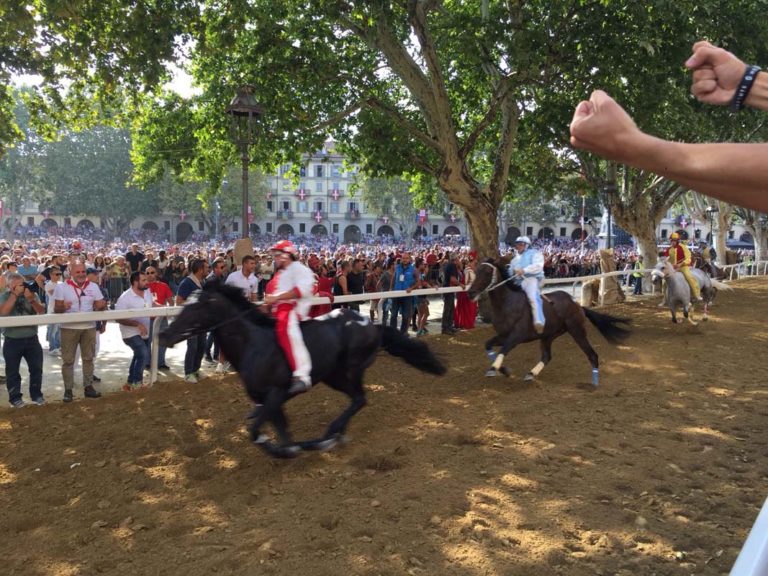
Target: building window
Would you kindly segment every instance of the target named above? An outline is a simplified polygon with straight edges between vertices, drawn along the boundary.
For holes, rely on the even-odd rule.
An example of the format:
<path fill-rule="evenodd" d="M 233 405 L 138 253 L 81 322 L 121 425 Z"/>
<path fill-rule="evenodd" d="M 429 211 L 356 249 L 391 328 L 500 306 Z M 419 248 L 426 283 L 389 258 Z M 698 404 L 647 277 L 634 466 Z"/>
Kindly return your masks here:
<path fill-rule="evenodd" d="M 347 208 L 349 212 L 353 212 L 359 210 L 358 203 L 353 201 L 349 201 L 348 204 Z"/>
<path fill-rule="evenodd" d="M 322 212 L 324 210 L 323 203 L 322 201 L 315 201 L 313 207 L 313 211 L 318 211 Z"/>
<path fill-rule="evenodd" d="M 198 221 L 198 231 L 203 232 L 205 231 L 205 223 L 202 221 Z"/>
<path fill-rule="evenodd" d="M 288 172 L 290 169 L 290 164 L 285 164 L 280 167 L 280 174 L 282 175 L 288 173 Z"/>
<path fill-rule="evenodd" d="M 164 223 L 164 230 L 169 231 L 171 228 L 171 223 L 169 220 L 165 220 Z"/>
<path fill-rule="evenodd" d="M 339 225 L 338 223 L 334 223 L 332 226 L 332 231 L 334 234 L 338 234 L 339 230 Z"/>
<path fill-rule="evenodd" d="M 315 177 L 320 178 L 322 178 L 324 174 L 324 168 L 322 164 L 319 164 L 315 165 Z"/>
<path fill-rule="evenodd" d="M 332 182 L 332 190 L 339 190 L 340 193 L 342 190 L 340 184 L 340 182 Z"/>
<path fill-rule="evenodd" d="M 315 183 L 315 187 L 316 193 L 323 193 L 323 182 L 318 181 L 318 182 Z"/>
<path fill-rule="evenodd" d="M 239 230 L 239 222 L 235 221 L 233 221 L 232 224 L 233 228 L 233 232 L 238 232 Z"/>
<path fill-rule="evenodd" d="M 373 225 L 371 224 L 366 224 L 366 234 L 372 234 L 373 232 Z"/>
<path fill-rule="evenodd" d="M 307 173 L 306 167 L 305 166 L 301 166 L 299 172 L 300 177 L 306 177 Z"/>
<path fill-rule="evenodd" d="M 729 240 L 733 240 L 735 236 L 735 231 L 733 230 L 729 230 L 728 233 L 728 238 Z"/>
<path fill-rule="evenodd" d="M 560 230 L 560 234 L 558 234 L 562 237 L 566 236 L 566 229 L 565 227 L 561 227 Z"/>
<path fill-rule="evenodd" d="M 273 201 L 267 201 L 267 211 L 272 212 L 273 210 Z"/>
<path fill-rule="evenodd" d="M 300 223 L 299 226 L 299 233 L 303 234 L 304 233 L 306 232 L 306 224 L 304 223 Z"/>
<path fill-rule="evenodd" d="M 64 220 L 64 227 L 71 227 L 71 218 L 69 217 L 65 217 Z"/>
<path fill-rule="evenodd" d="M 298 202 L 297 203 L 297 212 L 307 212 L 308 210 L 308 202 L 306 201 L 300 201 Z"/>
<path fill-rule="evenodd" d="M 27 225 L 31 227 L 32 226 L 34 226 L 34 217 L 28 217 L 27 220 Z"/>
<path fill-rule="evenodd" d="M 289 211 L 291 210 L 291 202 L 288 200 L 283 200 L 281 204 L 282 204 L 282 210 Z"/>
<path fill-rule="evenodd" d="M 331 176 L 334 177 L 340 177 L 341 173 L 340 169 L 340 165 L 335 164 L 331 164 Z"/>
<path fill-rule="evenodd" d="M 267 222 L 266 225 L 266 232 L 271 233 L 273 228 L 271 222 Z"/>
<path fill-rule="evenodd" d="M 532 226 L 528 226 L 527 228 L 526 226 L 526 235 L 530 237 L 533 236 L 533 228 Z"/>
<path fill-rule="evenodd" d="M 339 213 L 339 202 L 335 201 L 331 201 L 330 204 L 330 212 L 333 213 Z"/>
<path fill-rule="evenodd" d="M 435 236 L 439 234 L 439 229 L 438 225 L 433 225 L 432 228 L 432 235 Z"/>
<path fill-rule="evenodd" d="M 661 232 L 661 238 L 666 240 L 668 232 L 666 229 L 662 229 Z"/>

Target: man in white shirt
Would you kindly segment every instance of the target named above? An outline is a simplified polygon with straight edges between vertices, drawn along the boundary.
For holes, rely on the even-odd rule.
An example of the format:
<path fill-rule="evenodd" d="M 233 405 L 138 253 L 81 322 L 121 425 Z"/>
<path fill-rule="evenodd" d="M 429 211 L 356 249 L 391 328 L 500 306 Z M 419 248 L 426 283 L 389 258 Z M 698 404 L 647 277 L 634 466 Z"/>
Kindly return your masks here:
<path fill-rule="evenodd" d="M 82 358 L 84 396 L 88 398 L 98 398 L 102 395 L 93 387 L 94 360 L 96 344 L 96 327 L 94 321 L 73 323 L 62 323 L 61 332 L 62 373 L 65 389 L 63 402 L 71 402 L 73 398 L 75 356 L 79 344 Z M 54 313 L 65 314 L 84 312 L 102 311 L 106 309 L 106 302 L 100 289 L 97 285 L 87 280 L 85 263 L 77 261 L 71 265 L 71 278 L 55 287 L 54 294 Z"/>
<path fill-rule="evenodd" d="M 230 273 L 227 277 L 225 284 L 237 286 L 242 290 L 245 297 L 252 302 L 256 301 L 258 297 L 258 288 L 259 280 L 255 272 L 257 263 L 255 257 L 251 255 L 245 255 L 242 259 L 242 264 L 241 269 Z"/>
<path fill-rule="evenodd" d="M 54 296 L 55 287 L 62 281 L 62 272 L 57 266 L 53 266 L 48 269 L 47 274 L 49 279 L 45 283 L 44 288 L 46 295 L 46 314 L 54 314 L 54 305 L 55 301 Z M 49 344 L 49 355 L 60 355 L 60 334 L 61 324 L 49 324 L 47 330 L 47 340 Z"/>
<path fill-rule="evenodd" d="M 230 272 L 226 279 L 225 284 L 235 286 L 241 289 L 246 299 L 254 303 L 258 298 L 259 279 L 255 272 L 257 265 L 255 257 L 251 255 L 246 255 L 242 258 L 240 270 Z M 218 360 L 219 360 L 216 369 L 216 373 L 225 373 L 231 369 L 230 363 L 220 354 Z"/>
<path fill-rule="evenodd" d="M 119 320 L 121 335 L 124 343 L 132 349 L 133 357 L 130 365 L 127 383 L 123 386 L 123 390 L 129 391 L 140 388 L 143 383 L 143 369 L 150 361 L 149 335 L 150 323 L 150 318 L 146 317 Z M 153 296 L 149 290 L 145 273 L 136 271 L 130 275 L 130 288 L 123 292 L 116 302 L 115 310 L 147 309 L 153 307 Z"/>
<path fill-rule="evenodd" d="M 293 395 L 308 391 L 312 387 L 311 370 L 311 358 L 304 342 L 299 323 L 303 319 L 307 318 L 311 306 L 310 301 L 316 289 L 316 277 L 310 269 L 298 261 L 298 252 L 292 242 L 282 239 L 270 248 L 274 255 L 276 273 L 266 288 L 265 304 L 272 306 L 273 314 L 276 319 L 276 338 L 285 355 L 291 369 L 293 379 L 288 392 Z"/>

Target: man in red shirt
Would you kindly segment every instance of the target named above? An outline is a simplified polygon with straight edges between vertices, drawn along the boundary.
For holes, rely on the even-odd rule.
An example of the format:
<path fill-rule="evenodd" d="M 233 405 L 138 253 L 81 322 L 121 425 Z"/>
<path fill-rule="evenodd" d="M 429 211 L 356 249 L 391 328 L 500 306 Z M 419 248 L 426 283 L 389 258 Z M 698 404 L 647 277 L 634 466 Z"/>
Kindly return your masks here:
<path fill-rule="evenodd" d="M 152 295 L 155 306 L 166 306 L 173 305 L 173 294 L 169 286 L 158 278 L 158 273 L 156 268 L 150 266 L 145 271 L 148 283 L 147 285 Z M 158 370 L 171 370 L 165 361 L 166 347 L 160 346 L 158 349 Z M 159 330 L 165 329 L 168 325 L 168 321 L 167 317 L 159 317 Z M 150 322 L 150 336 L 153 332 L 154 324 L 157 318 L 152 318 Z M 150 338 L 150 358 L 151 356 L 151 336 Z"/>

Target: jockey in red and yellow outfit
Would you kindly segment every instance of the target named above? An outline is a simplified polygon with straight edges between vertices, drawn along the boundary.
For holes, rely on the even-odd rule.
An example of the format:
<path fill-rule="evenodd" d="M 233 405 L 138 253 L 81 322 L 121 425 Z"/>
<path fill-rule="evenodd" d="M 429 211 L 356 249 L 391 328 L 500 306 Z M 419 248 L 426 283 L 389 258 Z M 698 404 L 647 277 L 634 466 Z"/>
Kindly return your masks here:
<path fill-rule="evenodd" d="M 690 287 L 692 295 L 692 300 L 699 302 L 702 300 L 698 283 L 691 273 L 690 268 L 692 261 L 692 257 L 690 251 L 685 245 L 680 243 L 680 237 L 677 232 L 673 232 L 670 236 L 670 241 L 671 245 L 668 249 L 666 254 L 669 262 L 675 269 L 681 271 Z"/>
<path fill-rule="evenodd" d="M 272 306 L 272 312 L 276 319 L 276 335 L 278 343 L 284 352 L 293 374 L 293 381 L 288 393 L 296 394 L 308 391 L 312 387 L 311 372 L 311 358 L 304 342 L 299 322 L 307 317 L 311 305 L 309 301 L 316 289 L 316 278 L 312 271 L 297 260 L 297 250 L 289 240 L 282 240 L 273 245 L 270 250 L 274 253 L 275 274 L 266 287 L 265 303 Z"/>

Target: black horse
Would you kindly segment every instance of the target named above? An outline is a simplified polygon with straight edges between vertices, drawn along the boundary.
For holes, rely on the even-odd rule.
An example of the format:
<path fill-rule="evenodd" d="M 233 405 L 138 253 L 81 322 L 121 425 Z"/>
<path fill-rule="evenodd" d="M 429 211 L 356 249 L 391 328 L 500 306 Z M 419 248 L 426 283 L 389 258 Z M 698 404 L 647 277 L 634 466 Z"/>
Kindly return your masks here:
<path fill-rule="evenodd" d="M 541 361 L 524 376 L 526 381 L 533 380 L 551 359 L 551 347 L 554 339 L 568 332 L 587 356 L 592 366 L 592 384 L 597 387 L 599 380 L 598 355 L 587 340 L 586 319 L 590 320 L 605 338 L 616 345 L 630 333 L 619 325 L 630 322 L 626 319 L 599 313 L 578 304 L 565 291 L 554 291 L 543 295 L 543 308 L 545 319 L 544 333 L 538 334 L 534 329 L 532 316 L 526 294 L 518 284 L 507 273 L 505 260 L 496 261 L 489 259 L 479 265 L 476 271 L 476 278 L 468 290 L 468 296 L 474 300 L 487 291 L 493 308 L 492 323 L 497 334 L 485 343 L 486 352 L 493 362 L 486 375 L 495 376 L 498 372 L 509 377 L 509 372 L 502 365 L 504 358 L 512 348 L 521 343 L 539 340 L 541 347 Z M 492 349 L 496 346 L 502 346 L 499 355 Z"/>
<path fill-rule="evenodd" d="M 169 346 L 202 332 L 212 331 L 225 357 L 238 372 L 249 396 L 257 404 L 250 417 L 250 438 L 271 455 L 284 458 L 296 456 L 301 450 L 327 450 L 343 438 L 350 419 L 367 404 L 362 382 L 364 372 L 373 363 L 380 347 L 426 373 L 442 375 L 447 369 L 422 341 L 408 338 L 395 329 L 371 324 L 368 319 L 350 310 L 337 310 L 323 317 L 301 323 L 301 327 L 312 361 L 312 384 L 321 382 L 351 397 L 351 405 L 331 423 L 323 437 L 315 440 L 293 443 L 282 406 L 290 397 L 288 390 L 291 379 L 289 365 L 275 338 L 273 319 L 260 311 L 247 300 L 240 289 L 214 282 L 208 284 L 186 303 L 181 313 L 160 336 L 161 345 Z M 266 422 L 271 422 L 275 429 L 279 443 L 275 444 L 259 431 Z"/>

